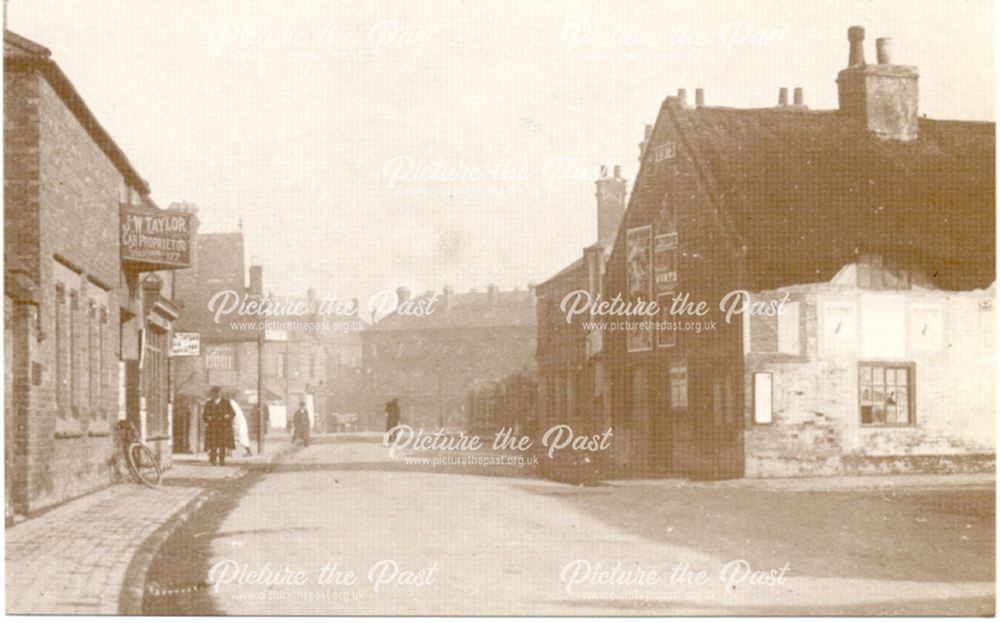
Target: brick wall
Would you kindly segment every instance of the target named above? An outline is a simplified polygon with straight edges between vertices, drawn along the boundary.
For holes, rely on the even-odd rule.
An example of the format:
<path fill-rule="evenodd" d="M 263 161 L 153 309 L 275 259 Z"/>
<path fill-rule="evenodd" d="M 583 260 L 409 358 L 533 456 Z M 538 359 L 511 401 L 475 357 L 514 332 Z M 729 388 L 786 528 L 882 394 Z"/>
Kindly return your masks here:
<path fill-rule="evenodd" d="M 38 177 L 39 173 L 39 120 L 38 93 L 41 80 L 36 74 L 5 70 L 4 75 L 4 196 L 5 257 L 10 253 L 18 258 L 28 267 L 31 277 L 37 281 L 39 277 L 39 213 L 38 209 L 39 195 Z"/>
<path fill-rule="evenodd" d="M 767 477 L 828 474 L 977 469 L 990 464 L 995 453 L 995 294 L 994 290 L 958 293 L 919 289 L 885 293 L 832 284 L 814 284 L 761 293 L 761 298 L 774 298 L 788 291 L 799 304 L 801 345 L 798 355 L 754 352 L 762 343 L 749 333 L 745 400 L 747 477 Z M 859 362 L 912 364 L 914 414 L 912 425 L 862 425 L 860 413 Z M 773 374 L 773 423 L 754 424 L 753 374 L 760 372 Z M 890 330 L 875 345 L 863 326 L 885 320 L 886 312 L 871 303 L 887 298 L 898 311 L 903 325 L 897 334 Z M 827 325 L 842 325 L 836 332 Z"/>
<path fill-rule="evenodd" d="M 691 302 L 707 301 L 711 311 L 705 316 L 680 316 L 669 320 L 716 322 L 714 330 L 676 330 L 673 344 L 653 333 L 652 349 L 629 351 L 626 330 L 608 330 L 604 336 L 603 362 L 609 383 L 614 433 L 614 460 L 625 474 L 668 473 L 713 478 L 740 476 L 742 464 L 741 425 L 734 406 L 722 418 L 716 416 L 714 386 L 721 381 L 732 383 L 742 378 L 738 325 L 725 324 L 718 311 L 718 301 L 741 282 L 744 273 L 734 250 L 740 248 L 732 229 L 714 205 L 707 172 L 697 164 L 694 153 L 688 147 L 672 110 L 678 106 L 671 98 L 661 107 L 646 150 L 606 270 L 604 299 L 611 299 L 619 292 L 625 300 L 628 292 L 628 230 L 649 226 L 652 236 L 677 233 L 676 278 L 671 293 L 687 293 Z M 671 369 L 675 364 L 685 367 L 686 404 L 674 406 L 671 391 Z M 643 300 L 662 296 L 660 302 L 669 307 L 671 292 L 657 292 L 655 278 Z M 737 396 L 742 387 L 733 387 Z"/>
<path fill-rule="evenodd" d="M 123 178 L 46 81 L 33 73 L 11 72 L 4 75 L 8 93 L 5 104 L 6 173 L 5 231 L 7 243 L 29 268 L 38 283 L 41 301 L 39 321 L 25 317 L 16 340 L 14 357 L 18 364 L 13 382 L 19 405 L 15 415 L 19 429 L 17 454 L 19 471 L 13 494 L 21 512 L 30 512 L 101 487 L 111 481 L 111 459 L 115 450 L 110 432 L 117 410 L 118 283 L 119 275 L 117 230 L 118 198 Z M 76 291 L 77 313 L 66 319 L 65 338 L 93 340 L 90 300 L 105 301 L 103 352 L 86 362 L 87 348 L 79 349 L 78 369 L 84 371 L 75 380 L 77 413 L 61 418 L 56 411 L 56 293 L 55 274 L 58 265 L 78 275 L 66 292 Z M 22 308 L 14 314 L 31 314 L 30 308 Z M 92 398 L 85 388 L 99 387 Z M 99 371 L 101 355 L 104 363 L 102 375 Z M 101 320 L 100 304 L 96 319 Z"/>

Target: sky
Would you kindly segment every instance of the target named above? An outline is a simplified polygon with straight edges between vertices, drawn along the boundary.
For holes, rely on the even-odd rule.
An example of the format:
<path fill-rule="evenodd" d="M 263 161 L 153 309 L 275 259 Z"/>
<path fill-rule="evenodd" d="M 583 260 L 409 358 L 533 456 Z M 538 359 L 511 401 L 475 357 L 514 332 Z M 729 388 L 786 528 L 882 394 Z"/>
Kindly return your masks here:
<path fill-rule="evenodd" d="M 247 262 L 263 264 L 266 289 L 291 296 L 312 287 L 324 298 L 367 300 L 375 291 L 404 285 L 415 291 L 484 289 L 492 282 L 507 290 L 544 280 L 573 260 L 596 239 L 595 182 L 601 164 L 618 165 L 633 180 L 644 125 L 653 122 L 661 101 L 681 88 L 704 88 L 707 105 L 759 107 L 776 105 L 779 87 L 804 87 L 806 105 L 820 109 L 836 108 L 836 73 L 847 64 L 847 26 L 866 27 L 865 58 L 874 63 L 876 37 L 892 36 L 895 62 L 920 69 L 920 111 L 932 118 L 995 120 L 995 19 L 993 2 L 693 0 L 492 3 L 463 1 L 375 2 L 156 0 L 9 0 L 8 28 L 47 47 L 99 119 L 150 186 L 160 207 L 184 201 L 198 205 L 203 232 L 244 231 Z"/>

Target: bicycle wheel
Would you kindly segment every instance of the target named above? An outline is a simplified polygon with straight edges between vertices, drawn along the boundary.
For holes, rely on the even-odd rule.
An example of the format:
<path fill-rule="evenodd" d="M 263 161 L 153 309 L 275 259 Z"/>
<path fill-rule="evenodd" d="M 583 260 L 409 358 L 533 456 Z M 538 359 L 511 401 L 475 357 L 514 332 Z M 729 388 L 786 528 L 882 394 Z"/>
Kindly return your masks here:
<path fill-rule="evenodd" d="M 138 482 L 154 488 L 160 484 L 161 480 L 161 471 L 160 466 L 154 454 L 148 447 L 141 443 L 136 442 L 130 445 L 126 454 L 129 469 L 134 479 Z"/>

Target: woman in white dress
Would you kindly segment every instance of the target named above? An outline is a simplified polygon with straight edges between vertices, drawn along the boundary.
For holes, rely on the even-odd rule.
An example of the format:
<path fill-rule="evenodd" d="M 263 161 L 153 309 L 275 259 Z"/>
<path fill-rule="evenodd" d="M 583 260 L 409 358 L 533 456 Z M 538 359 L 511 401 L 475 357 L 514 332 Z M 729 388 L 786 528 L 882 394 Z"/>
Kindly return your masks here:
<path fill-rule="evenodd" d="M 230 398 L 230 403 L 235 414 L 233 419 L 234 437 L 237 442 L 244 450 L 244 455 L 247 456 L 251 455 L 250 441 L 249 436 L 247 420 L 236 400 Z"/>

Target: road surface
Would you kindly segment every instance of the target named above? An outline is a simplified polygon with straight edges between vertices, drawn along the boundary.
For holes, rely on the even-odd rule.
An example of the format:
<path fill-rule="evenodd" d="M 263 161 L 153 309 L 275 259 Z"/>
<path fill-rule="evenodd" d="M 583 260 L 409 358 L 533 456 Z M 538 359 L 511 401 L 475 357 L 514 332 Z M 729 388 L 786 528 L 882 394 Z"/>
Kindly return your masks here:
<path fill-rule="evenodd" d="M 148 613 L 193 614 L 579 614 L 900 614 L 993 613 L 995 600 L 993 490 L 786 492 L 674 481 L 575 486 L 532 478 L 527 468 L 490 469 L 478 466 L 435 466 L 390 459 L 374 437 L 340 435 L 315 440 L 314 444 L 222 491 L 169 539 L 150 570 L 144 607 Z"/>

